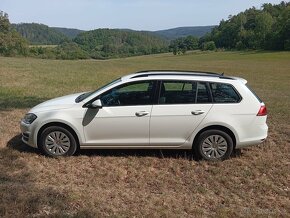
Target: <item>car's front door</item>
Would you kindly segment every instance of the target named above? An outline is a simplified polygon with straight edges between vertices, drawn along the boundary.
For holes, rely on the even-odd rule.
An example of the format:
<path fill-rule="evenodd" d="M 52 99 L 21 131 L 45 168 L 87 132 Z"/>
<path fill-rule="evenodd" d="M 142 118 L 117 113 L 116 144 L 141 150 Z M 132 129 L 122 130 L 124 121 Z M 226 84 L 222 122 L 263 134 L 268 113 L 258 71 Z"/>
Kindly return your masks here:
<path fill-rule="evenodd" d="M 150 146 L 181 146 L 205 117 L 211 108 L 212 106 L 211 98 L 207 84 L 203 82 L 179 81 L 163 81 L 160 85 L 160 95 L 158 104 L 154 105 L 153 106 L 151 114 L 150 129 Z"/>
<path fill-rule="evenodd" d="M 149 125 L 154 95 L 155 83 L 154 81 L 140 81 L 124 84 L 114 88 L 104 93 L 99 96 L 103 107 L 99 109 L 88 109 L 85 116 L 84 120 L 86 120 L 86 115 L 88 121 L 84 122 L 84 131 L 86 139 L 86 145 L 113 146 L 145 146 L 149 145 Z"/>

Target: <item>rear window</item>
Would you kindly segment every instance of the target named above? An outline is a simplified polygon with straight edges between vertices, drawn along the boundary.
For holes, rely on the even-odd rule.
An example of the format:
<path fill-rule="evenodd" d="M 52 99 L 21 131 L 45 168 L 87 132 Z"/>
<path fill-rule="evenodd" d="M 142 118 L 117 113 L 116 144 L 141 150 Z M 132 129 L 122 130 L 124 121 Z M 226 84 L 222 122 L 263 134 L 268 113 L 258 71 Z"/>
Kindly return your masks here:
<path fill-rule="evenodd" d="M 215 103 L 235 103 L 240 102 L 241 98 L 237 92 L 233 87 L 233 86 L 229 84 L 217 83 L 210 83 L 211 91 L 212 91 L 213 101 Z"/>

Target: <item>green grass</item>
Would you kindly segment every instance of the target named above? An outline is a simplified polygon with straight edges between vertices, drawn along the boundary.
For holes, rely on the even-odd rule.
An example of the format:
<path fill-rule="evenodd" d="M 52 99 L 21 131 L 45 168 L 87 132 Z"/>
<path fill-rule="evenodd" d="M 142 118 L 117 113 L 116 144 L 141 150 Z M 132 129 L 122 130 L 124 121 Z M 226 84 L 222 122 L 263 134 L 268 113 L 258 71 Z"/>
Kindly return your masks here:
<path fill-rule="evenodd" d="M 265 52 L 253 52 L 249 53 L 241 52 L 195 52 L 184 56 L 174 56 L 170 54 L 135 57 L 131 58 L 102 61 L 90 60 L 73 61 L 47 60 L 27 58 L 0 58 L 1 77 L 0 100 L 2 108 L 23 108 L 28 107 L 42 100 L 71 93 L 94 89 L 116 78 L 126 74 L 141 70 L 154 69 L 171 69 L 192 70 L 211 71 L 224 73 L 227 75 L 240 76 L 248 80 L 250 85 L 267 104 L 269 103 L 269 112 L 278 118 L 289 119 L 290 112 L 289 108 L 290 96 L 289 90 L 290 72 L 290 52 L 277 52 L 273 53 Z"/>
<path fill-rule="evenodd" d="M 101 61 L 91 60 L 73 61 L 47 60 L 28 58 L 8 58 L 0 57 L 0 217 L 19 217 L 42 216 L 62 217 L 145 216 L 175 216 L 182 217 L 203 216 L 226 217 L 286 217 L 290 213 L 289 164 L 290 156 L 290 52 L 194 52 L 186 55 L 176 56 L 169 54 L 156 55 Z M 47 99 L 72 93 L 95 89 L 125 74 L 147 69 L 172 69 L 223 72 L 227 75 L 244 77 L 266 104 L 269 111 L 268 121 L 269 127 L 269 138 L 261 145 L 242 150 L 242 154 L 220 163 L 197 162 L 190 159 L 188 152 L 178 151 L 82 151 L 78 156 L 55 159 L 43 157 L 38 151 L 24 145 L 20 140 L 19 119 L 33 106 Z"/>

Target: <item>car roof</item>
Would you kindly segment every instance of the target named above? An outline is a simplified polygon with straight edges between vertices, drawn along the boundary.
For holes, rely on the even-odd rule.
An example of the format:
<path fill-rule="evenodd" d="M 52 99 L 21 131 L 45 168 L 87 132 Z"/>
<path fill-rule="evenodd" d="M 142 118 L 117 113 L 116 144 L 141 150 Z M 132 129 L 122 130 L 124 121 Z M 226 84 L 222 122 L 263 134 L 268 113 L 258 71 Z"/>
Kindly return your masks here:
<path fill-rule="evenodd" d="M 224 74 L 212 72 L 194 71 L 173 70 L 149 70 L 147 71 L 142 71 L 127 75 L 127 76 L 122 77 L 122 81 L 127 80 L 142 78 L 167 79 L 181 80 L 179 79 L 186 80 L 206 80 L 210 81 L 229 80 L 233 81 L 234 80 L 238 80 L 245 84 L 248 82 L 244 79 L 238 77 L 224 76 Z"/>

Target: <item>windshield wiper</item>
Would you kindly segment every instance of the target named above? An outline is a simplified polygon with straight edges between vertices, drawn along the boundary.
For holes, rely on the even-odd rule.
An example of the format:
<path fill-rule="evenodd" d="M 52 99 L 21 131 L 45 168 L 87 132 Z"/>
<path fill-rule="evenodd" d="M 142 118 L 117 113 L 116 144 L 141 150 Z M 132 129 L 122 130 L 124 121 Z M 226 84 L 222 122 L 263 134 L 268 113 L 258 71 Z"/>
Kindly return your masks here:
<path fill-rule="evenodd" d="M 84 99 L 90 94 L 93 92 L 87 92 L 85 93 L 84 93 L 78 96 L 75 100 L 76 103 L 78 103 L 82 101 Z"/>

